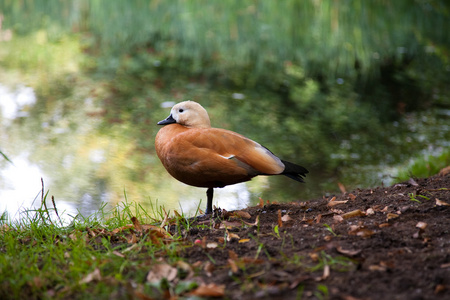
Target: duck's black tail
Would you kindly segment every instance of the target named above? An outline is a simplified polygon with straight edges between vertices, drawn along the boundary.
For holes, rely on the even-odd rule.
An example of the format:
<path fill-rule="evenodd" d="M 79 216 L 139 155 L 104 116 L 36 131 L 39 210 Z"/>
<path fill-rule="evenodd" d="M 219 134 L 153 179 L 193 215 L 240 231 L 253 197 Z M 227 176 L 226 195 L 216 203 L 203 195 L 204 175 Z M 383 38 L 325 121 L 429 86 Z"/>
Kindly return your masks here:
<path fill-rule="evenodd" d="M 287 161 L 281 160 L 284 165 L 285 165 L 285 169 L 281 174 L 285 175 L 286 176 L 299 182 L 304 182 L 303 177 L 305 177 L 307 173 L 310 173 L 307 169 L 303 167 Z"/>

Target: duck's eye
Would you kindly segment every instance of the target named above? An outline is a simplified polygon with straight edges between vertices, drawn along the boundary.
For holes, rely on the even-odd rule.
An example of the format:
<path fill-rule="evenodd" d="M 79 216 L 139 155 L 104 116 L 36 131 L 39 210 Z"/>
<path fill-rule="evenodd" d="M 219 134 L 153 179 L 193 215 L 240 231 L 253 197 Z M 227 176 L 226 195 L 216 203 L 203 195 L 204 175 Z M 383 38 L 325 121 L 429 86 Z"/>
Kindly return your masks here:
<path fill-rule="evenodd" d="M 179 109 L 179 113 L 183 113 L 184 110 L 183 109 Z"/>

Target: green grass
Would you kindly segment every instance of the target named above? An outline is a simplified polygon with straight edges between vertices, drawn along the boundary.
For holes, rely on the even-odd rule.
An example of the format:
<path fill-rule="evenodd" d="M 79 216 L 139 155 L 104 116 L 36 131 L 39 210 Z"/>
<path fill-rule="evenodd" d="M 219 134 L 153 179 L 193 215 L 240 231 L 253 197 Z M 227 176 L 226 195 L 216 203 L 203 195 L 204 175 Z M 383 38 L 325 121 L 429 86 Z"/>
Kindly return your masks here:
<path fill-rule="evenodd" d="M 110 211 L 105 211 L 105 206 L 90 217 L 84 218 L 78 215 L 69 226 L 64 227 L 52 217 L 56 208 L 50 208 L 43 204 L 39 209 L 23 212 L 24 216 L 21 221 L 10 221 L 3 213 L 0 225 L 0 283 L 0 299 L 64 298 L 108 298 L 118 292 L 117 298 L 128 295 L 135 295 L 128 288 L 132 286 L 146 294 L 157 296 L 161 291 L 161 284 L 144 284 L 150 266 L 163 256 L 169 264 L 180 259 L 176 258 L 177 248 L 181 245 L 176 236 L 168 238 L 166 244 L 155 239 L 154 231 L 142 231 L 141 235 L 135 228 L 118 229 L 131 223 L 131 217 L 135 215 L 141 224 L 156 222 L 148 213 L 142 210 L 140 206 L 127 203 L 121 203 Z M 184 288 L 178 287 L 183 292 L 189 287 L 195 287 L 184 282 Z M 127 243 L 134 234 L 136 242 Z M 155 216 L 161 214 L 163 210 L 153 212 Z"/>

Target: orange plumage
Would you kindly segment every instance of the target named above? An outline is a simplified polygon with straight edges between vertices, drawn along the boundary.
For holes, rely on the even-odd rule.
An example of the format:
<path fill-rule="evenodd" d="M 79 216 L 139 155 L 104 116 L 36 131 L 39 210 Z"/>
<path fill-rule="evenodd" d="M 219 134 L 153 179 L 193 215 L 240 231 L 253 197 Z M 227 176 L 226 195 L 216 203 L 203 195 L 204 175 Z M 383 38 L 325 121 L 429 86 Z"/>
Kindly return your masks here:
<path fill-rule="evenodd" d="M 303 182 L 302 178 L 308 171 L 303 167 L 281 160 L 266 148 L 255 142 L 239 134 L 225 129 L 211 128 L 209 117 L 205 109 L 198 103 L 191 101 L 187 101 L 176 104 L 173 108 L 168 118 L 159 122 L 158 125 L 165 125 L 157 134 L 155 144 L 157 155 L 166 169 L 173 177 L 182 182 L 189 185 L 208 188 L 207 195 L 208 196 L 206 214 L 212 213 L 212 206 L 213 188 L 244 182 L 258 175 L 285 175 L 295 180 Z"/>

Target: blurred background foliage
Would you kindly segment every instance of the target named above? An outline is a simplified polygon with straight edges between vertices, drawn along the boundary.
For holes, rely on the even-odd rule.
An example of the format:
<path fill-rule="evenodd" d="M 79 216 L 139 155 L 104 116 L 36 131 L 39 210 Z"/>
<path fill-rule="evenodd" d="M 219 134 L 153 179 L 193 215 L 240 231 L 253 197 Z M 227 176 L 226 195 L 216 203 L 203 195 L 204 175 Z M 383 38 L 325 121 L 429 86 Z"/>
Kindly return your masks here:
<path fill-rule="evenodd" d="M 189 99 L 199 102 L 208 109 L 214 126 L 237 131 L 258 141 L 285 159 L 297 162 L 311 169 L 318 179 L 348 177 L 355 185 L 362 181 L 361 169 L 374 165 L 389 166 L 409 162 L 411 158 L 427 155 L 439 158 L 435 167 L 449 165 L 447 146 L 450 135 L 448 123 L 450 104 L 450 3 L 445 0 L 350 1 L 300 0 L 272 1 L 240 0 L 214 1 L 175 1 L 41 0 L 0 0 L 0 67 L 10 71 L 17 70 L 36 91 L 38 104 L 30 110 L 35 116 L 43 116 L 56 107 L 64 112 L 90 106 L 85 118 L 97 118 L 100 132 L 107 135 L 119 133 L 126 138 L 126 158 L 131 162 L 127 177 L 131 181 L 147 176 L 150 166 L 158 164 L 153 150 L 154 136 L 158 129 L 155 123 L 167 115 L 170 108 L 163 106 L 166 101 L 176 102 Z"/>

